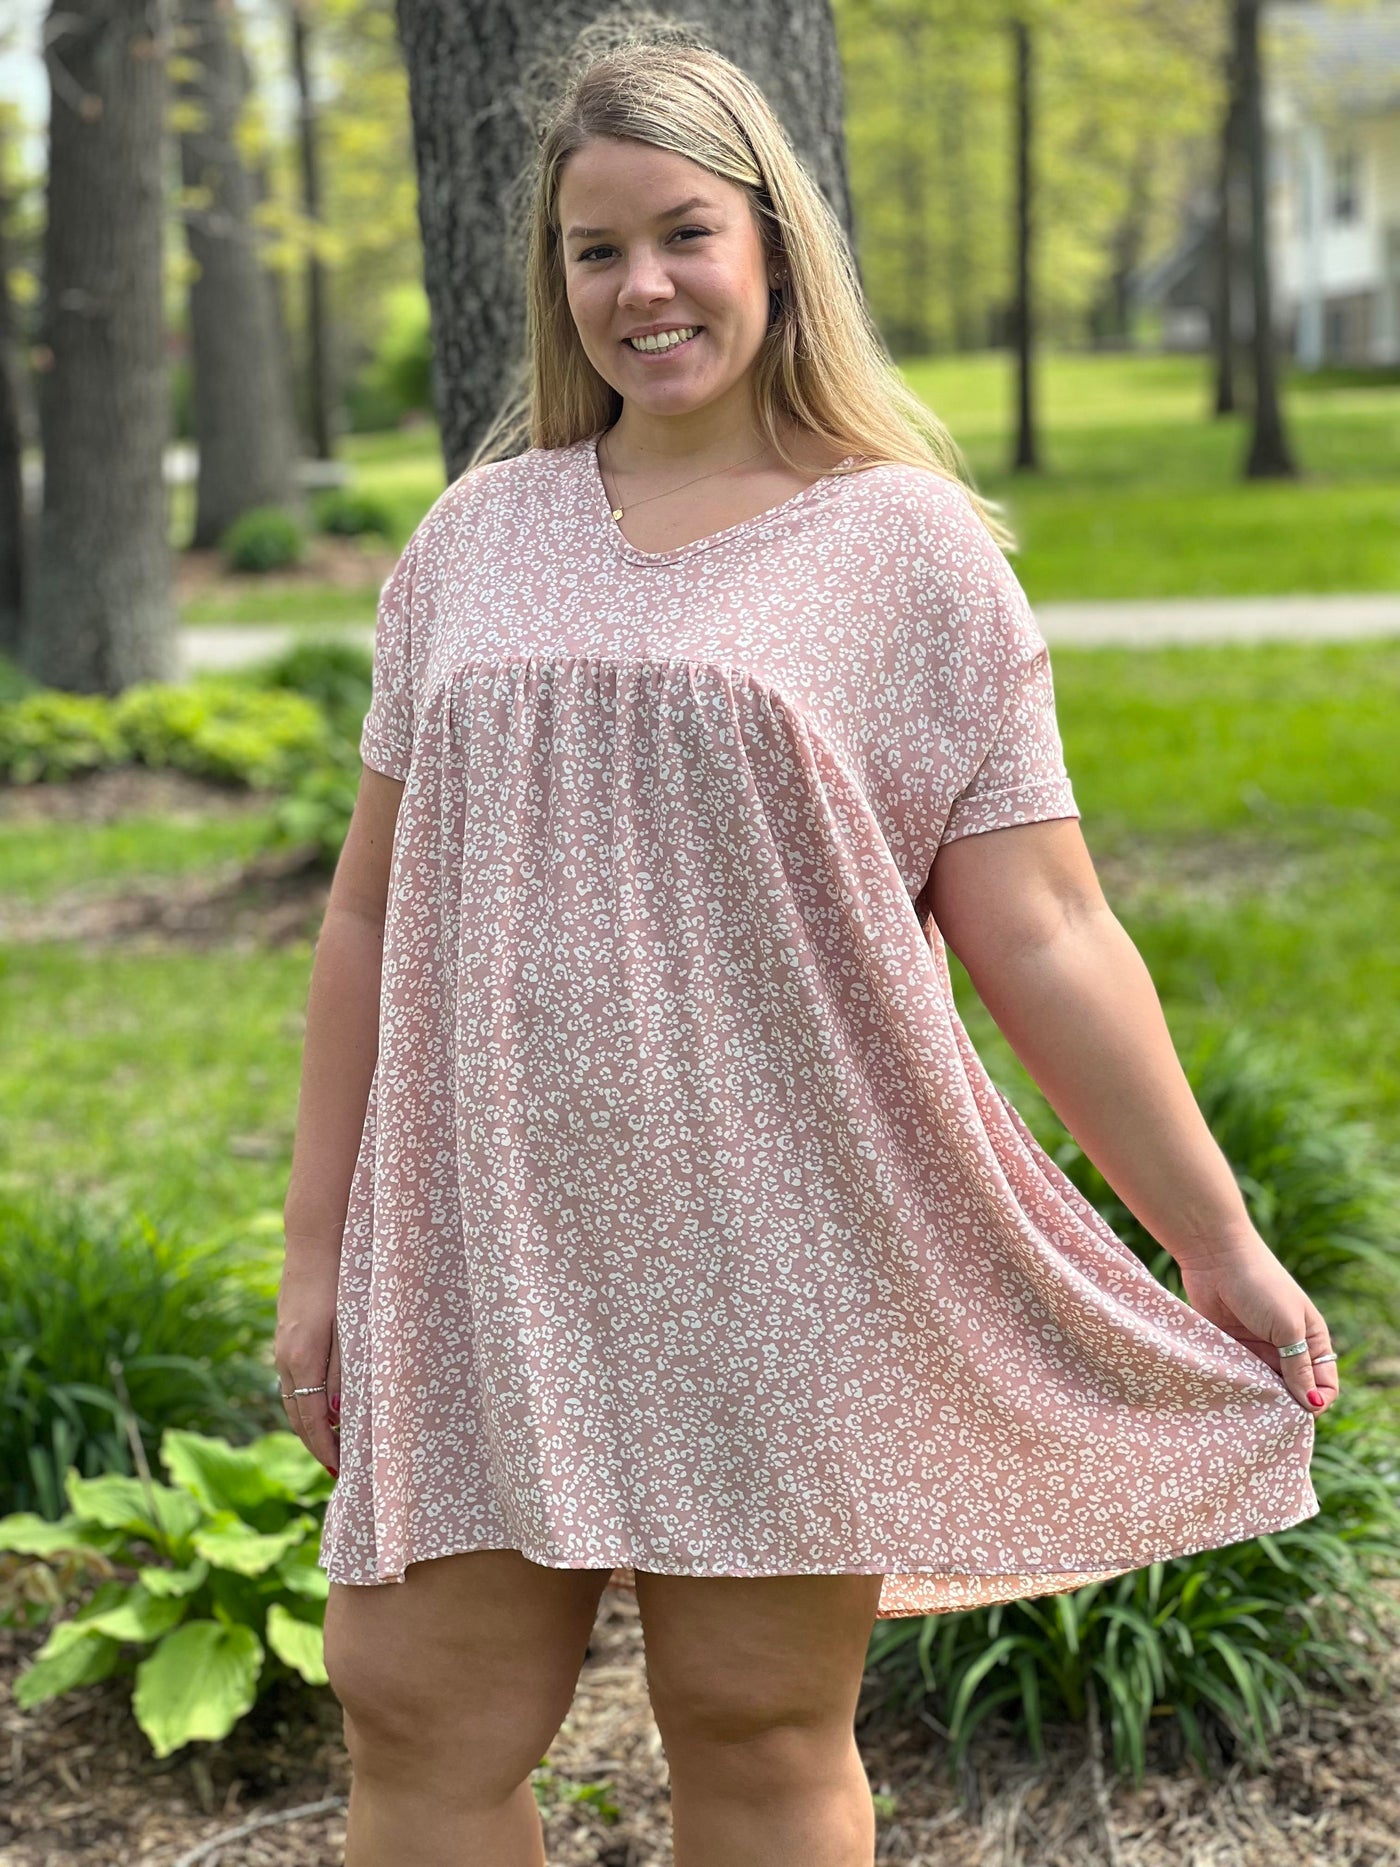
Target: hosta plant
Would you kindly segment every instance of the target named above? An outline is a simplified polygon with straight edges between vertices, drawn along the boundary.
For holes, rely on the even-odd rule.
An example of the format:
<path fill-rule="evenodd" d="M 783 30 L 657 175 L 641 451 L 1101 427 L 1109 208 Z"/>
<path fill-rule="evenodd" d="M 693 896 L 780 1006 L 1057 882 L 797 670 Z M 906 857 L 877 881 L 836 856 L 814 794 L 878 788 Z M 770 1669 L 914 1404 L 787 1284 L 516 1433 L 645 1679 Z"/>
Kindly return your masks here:
<path fill-rule="evenodd" d="M 314 1685 L 326 1684 L 321 1628 L 329 1581 L 317 1562 L 321 1523 L 332 1477 L 291 1432 L 272 1432 L 243 1447 L 171 1427 L 160 1441 L 167 1482 L 115 1474 L 86 1479 L 70 1468 L 64 1486 L 70 1510 L 57 1522 L 26 1512 L 0 1518 L 0 1549 L 58 1563 L 86 1551 L 106 1576 L 76 1614 L 56 1625 L 13 1691 L 22 1709 L 125 1670 L 133 1673 L 132 1711 L 158 1757 L 165 1757 L 189 1742 L 221 1740 L 267 1688 L 294 1675 Z"/>

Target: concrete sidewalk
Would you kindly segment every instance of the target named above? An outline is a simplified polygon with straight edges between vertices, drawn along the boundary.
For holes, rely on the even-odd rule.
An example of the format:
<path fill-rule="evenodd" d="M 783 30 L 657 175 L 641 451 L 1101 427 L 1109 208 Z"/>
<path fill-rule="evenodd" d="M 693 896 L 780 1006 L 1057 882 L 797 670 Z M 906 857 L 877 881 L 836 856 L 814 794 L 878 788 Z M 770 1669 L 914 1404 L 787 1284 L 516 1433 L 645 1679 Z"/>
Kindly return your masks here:
<path fill-rule="evenodd" d="M 1400 597 L 1399 593 L 1197 599 L 1168 599 L 1114 602 L 1037 604 L 1034 615 L 1050 645 L 1131 646 L 1277 640 L 1337 640 L 1400 635 Z M 302 637 L 324 635 L 371 645 L 374 627 L 365 623 L 272 625 L 250 624 L 183 626 L 177 634 L 180 673 L 229 668 L 276 654 Z"/>

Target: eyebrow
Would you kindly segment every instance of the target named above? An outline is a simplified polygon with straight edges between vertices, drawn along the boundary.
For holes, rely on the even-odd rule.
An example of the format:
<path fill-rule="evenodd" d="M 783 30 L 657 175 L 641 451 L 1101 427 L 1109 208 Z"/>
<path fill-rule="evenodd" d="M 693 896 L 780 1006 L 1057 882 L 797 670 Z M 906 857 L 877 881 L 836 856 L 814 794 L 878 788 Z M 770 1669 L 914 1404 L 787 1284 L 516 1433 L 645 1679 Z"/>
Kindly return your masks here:
<path fill-rule="evenodd" d="M 704 197 L 694 196 L 659 214 L 654 218 L 658 224 L 701 208 L 716 211 L 713 204 Z M 568 231 L 566 238 L 595 238 L 611 234 L 612 228 L 575 226 Z"/>

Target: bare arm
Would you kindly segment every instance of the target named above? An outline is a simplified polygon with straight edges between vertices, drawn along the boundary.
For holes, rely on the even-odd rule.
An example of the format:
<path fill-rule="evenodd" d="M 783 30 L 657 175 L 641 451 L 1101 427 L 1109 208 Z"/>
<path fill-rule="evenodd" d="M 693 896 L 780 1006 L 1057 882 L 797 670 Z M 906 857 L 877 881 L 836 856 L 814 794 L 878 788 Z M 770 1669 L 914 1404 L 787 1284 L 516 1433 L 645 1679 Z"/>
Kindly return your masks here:
<path fill-rule="evenodd" d="M 333 881 L 310 975 L 297 1128 L 284 1214 L 288 1261 L 337 1260 L 378 1045 L 378 1017 L 384 926 L 394 831 L 403 784 L 367 766 L 363 770 L 355 808 Z"/>
<path fill-rule="evenodd" d="M 947 842 L 934 863 L 930 903 L 940 930 L 1007 1039 L 1075 1139 L 1131 1211 L 1179 1264 L 1229 1250 L 1234 1241 L 1257 1237 L 1232 1171 L 1202 1114 L 1177 1056 L 1155 987 L 1138 950 L 1104 898 L 1077 820 L 1068 817 L 969 835 Z"/>

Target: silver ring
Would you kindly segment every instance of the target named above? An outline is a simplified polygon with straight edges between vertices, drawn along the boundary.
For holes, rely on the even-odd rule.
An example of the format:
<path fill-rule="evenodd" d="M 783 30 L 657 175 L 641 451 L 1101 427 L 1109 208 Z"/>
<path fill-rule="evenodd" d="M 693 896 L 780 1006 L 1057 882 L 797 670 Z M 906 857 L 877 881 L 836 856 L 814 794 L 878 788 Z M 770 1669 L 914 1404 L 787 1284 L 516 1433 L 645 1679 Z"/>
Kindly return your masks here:
<path fill-rule="evenodd" d="M 306 1387 L 298 1387 L 288 1391 L 279 1390 L 279 1398 L 288 1398 L 296 1395 L 320 1392 L 324 1392 L 327 1385 L 323 1383 L 316 1386 Z"/>
<path fill-rule="evenodd" d="M 1327 1362 L 1334 1362 L 1339 1358 L 1335 1352 L 1328 1352 L 1321 1355 L 1312 1357 L 1312 1361 L 1314 1366 Z"/>
<path fill-rule="evenodd" d="M 1306 1352 L 1308 1348 L 1308 1340 L 1304 1339 L 1296 1342 L 1280 1346 L 1278 1352 L 1281 1357 L 1287 1357 Z"/>

